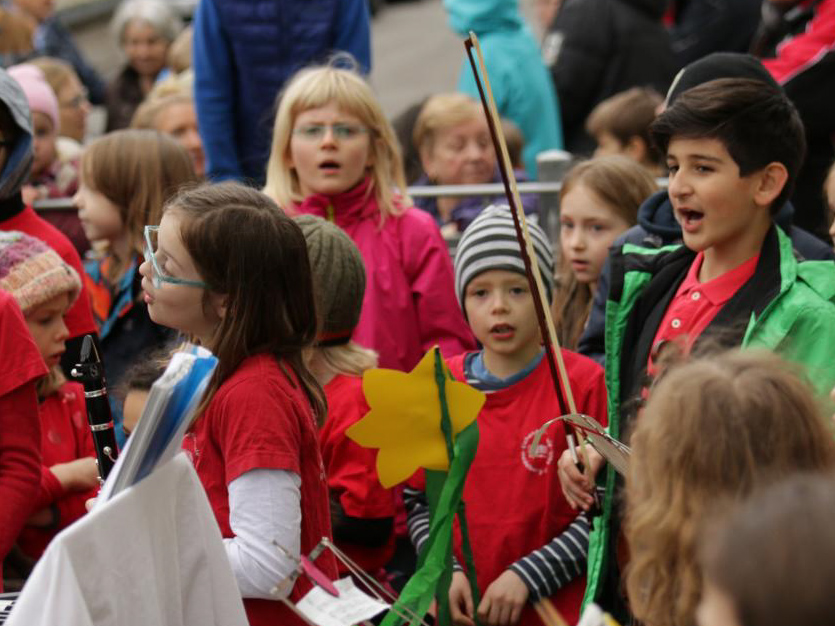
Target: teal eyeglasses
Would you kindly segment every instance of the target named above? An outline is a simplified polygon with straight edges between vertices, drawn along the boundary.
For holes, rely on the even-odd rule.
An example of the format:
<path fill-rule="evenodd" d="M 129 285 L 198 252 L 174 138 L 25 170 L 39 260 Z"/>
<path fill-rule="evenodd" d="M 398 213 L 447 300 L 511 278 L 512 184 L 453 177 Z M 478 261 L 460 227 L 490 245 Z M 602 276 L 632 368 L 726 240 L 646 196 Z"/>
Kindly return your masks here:
<path fill-rule="evenodd" d="M 179 278 L 168 275 L 162 268 L 165 262 L 164 256 L 158 252 L 158 233 L 159 227 L 149 225 L 144 227 L 145 249 L 145 258 L 151 262 L 153 270 L 152 282 L 155 288 L 159 289 L 163 283 L 167 283 L 185 285 L 199 288 L 208 289 L 208 285 L 204 282 L 200 281 Z M 158 259 L 162 256 L 162 260 Z"/>
<path fill-rule="evenodd" d="M 351 141 L 368 132 L 368 129 L 358 124 L 340 123 L 332 124 L 306 124 L 294 129 L 293 134 L 307 141 L 314 142 L 321 141 L 327 133 L 327 129 L 330 128 L 334 139 L 338 141 Z"/>

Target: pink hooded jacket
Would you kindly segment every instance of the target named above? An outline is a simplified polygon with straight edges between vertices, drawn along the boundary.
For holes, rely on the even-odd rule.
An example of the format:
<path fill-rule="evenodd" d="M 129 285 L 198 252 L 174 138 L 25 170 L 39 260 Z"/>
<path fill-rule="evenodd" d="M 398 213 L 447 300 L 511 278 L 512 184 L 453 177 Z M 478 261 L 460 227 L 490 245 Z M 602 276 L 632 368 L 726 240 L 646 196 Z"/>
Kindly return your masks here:
<path fill-rule="evenodd" d="M 475 348 L 474 338 L 464 319 L 455 295 L 452 265 L 448 250 L 432 217 L 427 213 L 413 207 L 406 208 L 399 216 L 387 216 L 381 227 L 381 216 L 369 178 L 344 193 L 332 196 L 317 194 L 307 197 L 302 203 L 291 208 L 290 214 L 313 214 L 330 220 L 347 232 L 361 252 L 366 269 L 367 281 L 361 316 L 353 335 L 353 341 L 379 352 L 379 367 L 410 371 L 428 349 L 437 344 L 447 358 Z"/>

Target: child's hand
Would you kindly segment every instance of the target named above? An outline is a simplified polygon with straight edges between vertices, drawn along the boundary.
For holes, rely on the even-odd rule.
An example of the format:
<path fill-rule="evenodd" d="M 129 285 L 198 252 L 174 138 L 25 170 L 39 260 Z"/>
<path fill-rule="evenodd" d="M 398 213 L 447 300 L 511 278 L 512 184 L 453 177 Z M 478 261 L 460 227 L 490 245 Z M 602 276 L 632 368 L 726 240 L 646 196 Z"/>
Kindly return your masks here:
<path fill-rule="evenodd" d="M 61 484 L 64 489 L 68 491 L 85 491 L 97 487 L 99 483 L 98 471 L 95 459 L 88 457 L 83 457 L 67 463 L 56 464 L 50 467 L 50 471 L 54 474 Z"/>
<path fill-rule="evenodd" d="M 474 611 L 472 593 L 466 575 L 460 571 L 453 572 L 451 584 L 449 590 L 450 612 L 453 623 L 457 626 L 476 626 L 473 619 Z"/>
<path fill-rule="evenodd" d="M 570 506 L 574 509 L 580 508 L 585 511 L 589 510 L 594 502 L 592 494 L 594 487 L 594 480 L 599 470 L 605 462 L 604 458 L 590 446 L 586 446 L 589 465 L 589 471 L 585 474 L 580 472 L 572 457 L 570 450 L 565 450 L 560 457 L 558 464 L 558 473 L 563 493 Z"/>
<path fill-rule="evenodd" d="M 528 588 L 517 574 L 510 570 L 506 570 L 495 580 L 489 585 L 479 605 L 477 613 L 480 620 L 489 626 L 512 626 L 518 623 L 524 606 L 529 596 Z"/>

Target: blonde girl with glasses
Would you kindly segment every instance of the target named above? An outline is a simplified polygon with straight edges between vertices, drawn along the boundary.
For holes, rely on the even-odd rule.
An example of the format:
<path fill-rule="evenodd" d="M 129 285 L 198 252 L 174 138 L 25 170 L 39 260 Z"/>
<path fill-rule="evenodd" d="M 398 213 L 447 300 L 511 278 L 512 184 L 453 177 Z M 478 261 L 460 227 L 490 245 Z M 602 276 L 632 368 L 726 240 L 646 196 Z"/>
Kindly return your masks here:
<path fill-rule="evenodd" d="M 304 69 L 294 76 L 282 94 L 275 122 L 265 190 L 288 215 L 311 214 L 321 216 L 344 229 L 360 250 L 368 277 L 361 315 L 352 339 L 379 354 L 380 366 L 409 371 L 432 345 L 439 344 L 444 355 L 451 356 L 474 347 L 473 339 L 455 300 L 451 259 L 433 217 L 411 206 L 405 194 L 405 181 L 399 147 L 393 131 L 369 85 L 356 72 L 331 65 Z"/>
<path fill-rule="evenodd" d="M 300 555 L 307 556 L 323 537 L 331 537 L 327 479 L 318 444 L 318 425 L 324 424 L 326 409 L 324 392 L 302 357 L 317 337 L 317 315 L 309 260 L 303 231 L 264 194 L 233 182 L 189 188 L 167 202 L 158 230 L 149 230 L 149 254 L 140 268 L 144 297 L 151 320 L 187 335 L 212 351 L 219 361 L 186 441 L 220 529 L 251 626 L 304 625 L 279 599 L 285 597 L 296 603 L 312 586 L 306 578 L 292 579 Z M 335 558 L 326 550 L 315 563 L 332 580 L 337 574 Z M 270 593 L 277 585 L 281 593 Z"/>
<path fill-rule="evenodd" d="M 80 185 L 74 199 L 85 235 L 99 252 L 85 260 L 85 285 L 90 293 L 107 371 L 108 392 L 117 386 L 128 367 L 148 351 L 164 344 L 171 333 L 151 322 L 146 305 L 142 300 L 138 267 L 142 263 L 145 247 L 144 226 L 159 223 L 164 202 L 183 185 L 197 180 L 188 153 L 174 139 L 152 130 L 121 130 L 104 136 L 86 148 L 80 161 Z M 116 423 L 117 439 L 120 445 L 124 442 L 121 426 L 121 407 L 112 400 L 111 405 Z"/>

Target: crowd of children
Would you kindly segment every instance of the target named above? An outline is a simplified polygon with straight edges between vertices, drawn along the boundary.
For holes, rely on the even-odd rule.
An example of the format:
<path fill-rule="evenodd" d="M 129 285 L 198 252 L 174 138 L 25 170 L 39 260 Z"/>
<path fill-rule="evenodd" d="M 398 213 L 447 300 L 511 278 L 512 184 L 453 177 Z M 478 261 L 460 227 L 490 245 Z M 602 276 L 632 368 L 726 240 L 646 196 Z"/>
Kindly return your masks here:
<path fill-rule="evenodd" d="M 744 54 L 712 56 L 687 66 L 664 99 L 652 89 L 634 88 L 601 102 L 588 112 L 585 128 L 599 145 L 595 157 L 574 164 L 561 181 L 558 241 L 551 242 L 538 220 L 536 197 L 524 197 L 532 264 L 553 317 L 572 402 L 555 388 L 511 208 L 482 199 L 409 200 L 400 145 L 367 80 L 336 62 L 302 68 L 287 82 L 277 103 L 265 187 L 202 180 L 206 167 L 188 75 L 156 83 L 178 31 L 162 2 L 130 0 L 114 20 L 129 62 L 107 95 L 114 131 L 82 147 L 84 122 L 59 113 L 79 80 L 46 59 L 0 71 L 0 352 L 0 554 L 21 553 L 32 565 L 56 533 L 83 515 L 98 479 L 81 386 L 65 378 L 87 334 L 101 347 L 119 445 L 135 430 L 151 387 L 177 342 L 184 338 L 210 349 L 219 360 L 184 443 L 214 513 L 250 624 L 303 624 L 281 599 L 298 602 L 312 586 L 306 578 L 275 590 L 325 536 L 382 584 L 396 586 L 394 561 L 409 568 L 428 541 L 431 515 L 421 471 L 391 490 L 378 482 L 374 452 L 350 440 L 345 431 L 369 411 L 362 387 L 363 372 L 378 367 L 409 371 L 437 344 L 454 378 L 484 392 L 477 449 L 463 491 L 478 597 L 470 587 L 458 521 L 453 540 L 454 567 L 446 605 L 456 626 L 538 624 L 541 604 L 556 608 L 572 625 L 593 602 L 623 622 L 658 626 L 754 626 L 828 621 L 834 609 L 823 578 L 835 549 L 827 521 L 835 502 L 835 446 L 826 399 L 835 384 L 835 251 L 792 224 L 791 197 L 806 150 L 806 132 L 794 106 L 758 60 Z M 425 184 L 454 185 L 498 181 L 497 155 L 483 111 L 467 94 L 438 94 L 415 111 L 412 138 Z M 575 450 L 562 421 L 534 441 L 543 422 L 571 412 L 590 416 L 632 447 L 625 477 L 593 446 Z M 32 210 L 33 201 L 72 195 L 76 220 L 49 224 Z M 535 138 L 526 127 L 515 168 L 531 170 Z M 485 17 L 469 3 L 449 1 L 455 23 Z M 330 579 L 347 572 L 327 550 L 314 561 Z M 786 599 L 780 581 L 795 574 L 810 583 Z M 807 513 L 811 534 L 800 533 L 787 508 Z M 820 189 L 835 216 L 835 172 Z M 453 260 L 443 234 L 459 236 Z"/>

